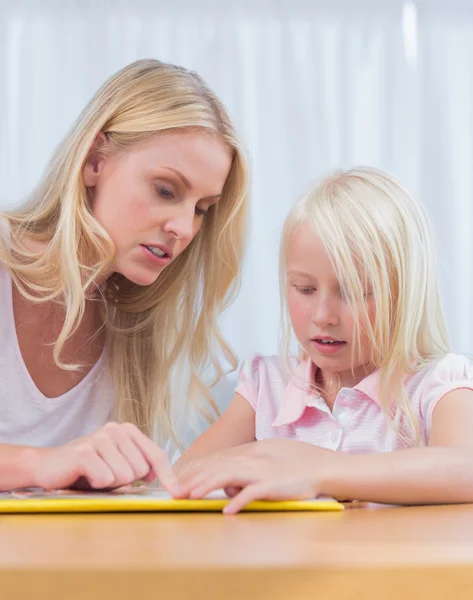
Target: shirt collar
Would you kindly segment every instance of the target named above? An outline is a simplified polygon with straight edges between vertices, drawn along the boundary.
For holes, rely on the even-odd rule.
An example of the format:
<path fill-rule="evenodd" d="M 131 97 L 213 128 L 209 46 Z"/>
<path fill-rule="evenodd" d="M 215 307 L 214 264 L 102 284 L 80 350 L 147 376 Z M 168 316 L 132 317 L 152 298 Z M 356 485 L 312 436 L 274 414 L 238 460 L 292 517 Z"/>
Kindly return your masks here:
<path fill-rule="evenodd" d="M 272 424 L 273 427 L 278 427 L 295 423 L 301 418 L 306 408 L 311 402 L 311 398 L 320 397 L 316 390 L 313 388 L 311 382 L 314 382 L 317 367 L 309 358 L 299 364 L 295 370 L 283 394 L 280 409 L 275 419 Z M 353 389 L 361 392 L 379 405 L 379 370 L 376 370 L 358 383 Z"/>

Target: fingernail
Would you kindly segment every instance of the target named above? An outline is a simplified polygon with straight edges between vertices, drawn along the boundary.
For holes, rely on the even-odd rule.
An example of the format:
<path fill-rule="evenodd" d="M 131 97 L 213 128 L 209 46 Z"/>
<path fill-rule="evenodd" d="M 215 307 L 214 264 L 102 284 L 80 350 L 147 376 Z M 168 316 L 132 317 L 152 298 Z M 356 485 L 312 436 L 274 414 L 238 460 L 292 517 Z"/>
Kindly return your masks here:
<path fill-rule="evenodd" d="M 182 490 L 179 484 L 177 483 L 176 483 L 171 486 L 172 491 L 173 495 L 178 496 L 182 495 Z"/>

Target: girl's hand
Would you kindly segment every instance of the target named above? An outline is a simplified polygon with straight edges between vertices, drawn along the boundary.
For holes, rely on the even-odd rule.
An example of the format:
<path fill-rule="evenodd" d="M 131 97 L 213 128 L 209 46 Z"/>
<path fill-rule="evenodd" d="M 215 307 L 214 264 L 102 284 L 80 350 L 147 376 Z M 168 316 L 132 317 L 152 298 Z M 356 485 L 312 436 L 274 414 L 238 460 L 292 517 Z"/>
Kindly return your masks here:
<path fill-rule="evenodd" d="M 121 424 L 110 422 L 93 433 L 56 448 L 39 449 L 32 464 L 34 485 L 46 489 L 57 489 L 71 487 L 79 481 L 84 482 L 93 489 L 105 489 L 116 488 L 142 480 L 149 483 L 158 478 L 161 486 L 174 496 L 180 494 L 177 478 L 164 451 L 132 424 L 128 423 Z"/>
<path fill-rule="evenodd" d="M 271 500 L 304 499 L 314 498 L 321 494 L 321 483 L 325 473 L 334 457 L 335 453 L 303 442 L 281 439 L 269 439 L 228 449 L 215 454 L 204 462 L 199 472 L 181 479 L 182 497 L 201 498 L 213 490 L 223 488 L 233 498 L 223 511 L 228 514 L 237 512 L 250 502 L 258 499 Z"/>

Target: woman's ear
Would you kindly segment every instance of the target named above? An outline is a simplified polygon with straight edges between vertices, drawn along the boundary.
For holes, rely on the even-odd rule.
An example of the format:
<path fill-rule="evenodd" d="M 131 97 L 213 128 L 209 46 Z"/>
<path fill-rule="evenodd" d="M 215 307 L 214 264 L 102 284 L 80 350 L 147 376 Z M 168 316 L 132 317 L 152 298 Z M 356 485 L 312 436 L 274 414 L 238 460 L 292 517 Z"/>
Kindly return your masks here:
<path fill-rule="evenodd" d="M 99 178 L 105 159 L 104 154 L 104 150 L 108 142 L 107 136 L 101 131 L 96 137 L 90 149 L 89 154 L 83 168 L 83 179 L 85 186 L 90 188 L 95 186 Z"/>

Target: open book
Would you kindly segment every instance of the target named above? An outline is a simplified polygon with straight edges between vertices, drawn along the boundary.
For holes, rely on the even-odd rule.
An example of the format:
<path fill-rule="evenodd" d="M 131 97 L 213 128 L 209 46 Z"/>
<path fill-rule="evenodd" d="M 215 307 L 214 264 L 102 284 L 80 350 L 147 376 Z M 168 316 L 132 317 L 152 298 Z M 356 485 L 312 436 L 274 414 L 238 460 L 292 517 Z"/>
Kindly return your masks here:
<path fill-rule="evenodd" d="M 229 500 L 222 490 L 214 491 L 203 499 L 175 499 L 164 490 L 143 486 L 138 487 L 128 487 L 109 492 L 81 492 L 73 490 L 65 490 L 45 491 L 41 489 L 31 489 L 0 493 L 0 513 L 62 513 L 85 512 L 203 512 L 221 511 Z M 273 501 L 254 501 L 243 510 L 250 511 L 336 511 L 343 510 L 343 505 L 332 498 L 320 498 L 311 500 Z"/>

